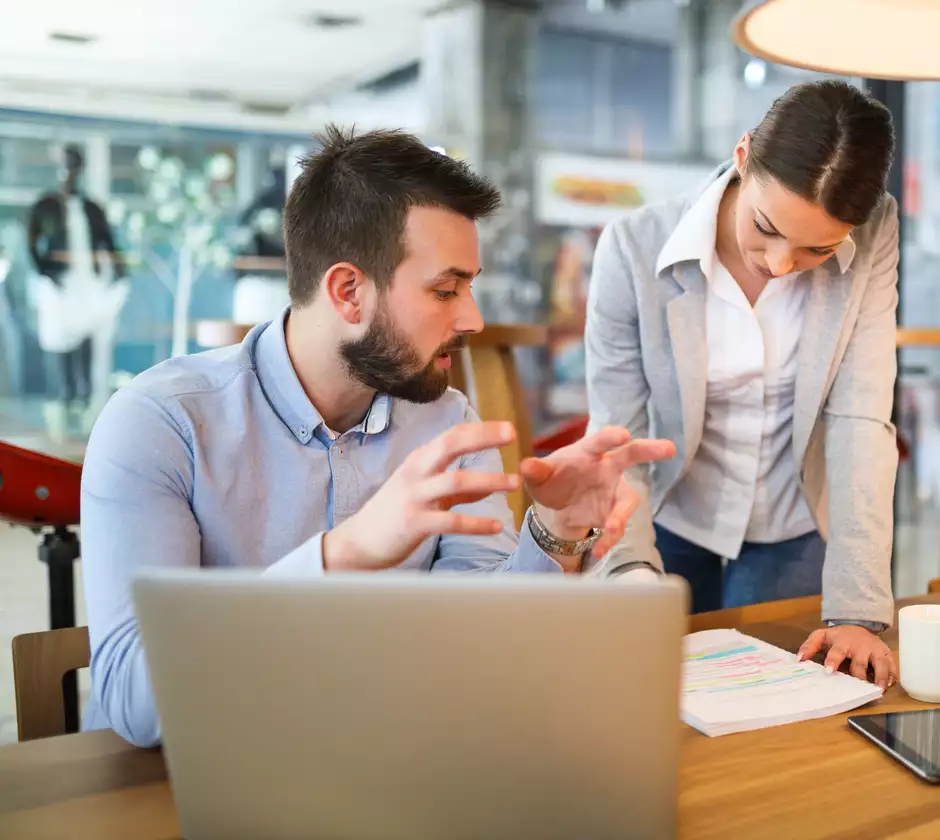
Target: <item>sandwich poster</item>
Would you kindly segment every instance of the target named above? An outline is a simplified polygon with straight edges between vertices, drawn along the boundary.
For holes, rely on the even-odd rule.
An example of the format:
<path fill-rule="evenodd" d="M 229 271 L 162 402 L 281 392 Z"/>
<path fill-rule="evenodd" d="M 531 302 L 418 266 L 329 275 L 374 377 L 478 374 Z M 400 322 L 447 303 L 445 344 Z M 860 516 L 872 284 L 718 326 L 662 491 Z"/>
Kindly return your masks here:
<path fill-rule="evenodd" d="M 538 224 L 592 228 L 604 225 L 621 214 L 642 205 L 656 202 L 691 189 L 705 180 L 711 170 L 711 166 L 653 162 L 552 153 L 544 153 L 537 158 L 535 181 L 535 213 Z"/>

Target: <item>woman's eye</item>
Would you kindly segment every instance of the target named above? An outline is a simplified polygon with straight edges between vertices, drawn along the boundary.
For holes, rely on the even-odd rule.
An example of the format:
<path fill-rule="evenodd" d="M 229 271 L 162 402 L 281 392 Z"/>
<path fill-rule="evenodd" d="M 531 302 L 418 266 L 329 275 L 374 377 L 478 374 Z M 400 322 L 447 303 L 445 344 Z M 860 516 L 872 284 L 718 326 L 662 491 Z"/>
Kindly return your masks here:
<path fill-rule="evenodd" d="M 754 225 L 757 230 L 763 235 L 768 237 L 772 237 L 778 235 L 774 232 L 766 229 L 756 220 L 754 220 Z"/>

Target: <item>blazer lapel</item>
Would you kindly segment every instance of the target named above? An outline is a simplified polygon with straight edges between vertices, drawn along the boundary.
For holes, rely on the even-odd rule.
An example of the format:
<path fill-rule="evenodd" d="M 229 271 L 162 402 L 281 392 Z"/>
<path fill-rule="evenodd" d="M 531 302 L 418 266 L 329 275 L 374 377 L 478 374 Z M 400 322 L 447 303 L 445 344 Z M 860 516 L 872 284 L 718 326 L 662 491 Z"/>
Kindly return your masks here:
<path fill-rule="evenodd" d="M 799 345 L 794 407 L 793 442 L 795 461 L 799 468 L 802 464 L 813 428 L 821 410 L 830 384 L 833 363 L 842 337 L 844 323 L 852 299 L 853 275 L 851 268 L 841 275 L 834 260 L 816 268 L 809 279 L 812 284 Z"/>
<path fill-rule="evenodd" d="M 681 264 L 673 267 L 672 276 L 683 292 L 669 301 L 666 308 L 668 325 L 677 377 L 683 427 L 683 448 L 680 454 L 685 465 L 700 444 L 704 424 L 708 370 L 706 323 L 706 280 L 698 264 Z"/>

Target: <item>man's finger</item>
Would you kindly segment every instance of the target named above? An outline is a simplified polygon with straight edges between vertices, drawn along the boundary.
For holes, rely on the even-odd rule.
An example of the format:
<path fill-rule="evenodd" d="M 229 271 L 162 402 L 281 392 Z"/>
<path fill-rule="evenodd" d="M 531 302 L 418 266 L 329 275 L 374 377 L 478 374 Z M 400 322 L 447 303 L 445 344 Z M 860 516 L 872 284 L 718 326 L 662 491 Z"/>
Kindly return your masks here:
<path fill-rule="evenodd" d="M 527 484 L 531 487 L 536 487 L 540 486 L 550 479 L 554 473 L 554 469 L 550 463 L 543 459 L 535 458 L 525 458 L 520 465 L 520 471 Z"/>
<path fill-rule="evenodd" d="M 604 523 L 604 533 L 594 546 L 591 553 L 594 558 L 600 559 L 622 539 L 630 518 L 639 506 L 640 502 L 640 496 L 629 485 L 625 480 L 621 479 L 618 489 L 617 502 Z"/>
<path fill-rule="evenodd" d="M 883 691 L 887 690 L 891 667 L 892 658 L 889 650 L 880 646 L 873 652 L 871 660 L 874 672 L 874 681 Z"/>
<path fill-rule="evenodd" d="M 421 530 L 429 536 L 447 534 L 478 535 L 491 535 L 500 533 L 505 527 L 503 523 L 496 519 L 469 516 L 448 511 L 435 511 L 426 513 L 420 520 Z"/>
<path fill-rule="evenodd" d="M 415 500 L 420 503 L 438 502 L 453 499 L 450 504 L 461 503 L 483 499 L 495 493 L 508 492 L 518 489 L 521 485 L 521 480 L 518 475 L 497 473 L 481 473 L 470 470 L 451 470 L 433 476 L 419 483 L 415 493 Z"/>
<path fill-rule="evenodd" d="M 613 510 L 607 515 L 607 519 L 604 523 L 604 533 L 617 534 L 615 542 L 622 537 L 629 521 L 640 505 L 640 496 L 623 481 L 618 498 Z"/>
<path fill-rule="evenodd" d="M 607 426 L 583 438 L 574 445 L 582 447 L 584 451 L 594 455 L 603 455 L 613 449 L 624 446 L 630 441 L 630 435 L 626 428 L 618 426 Z"/>
<path fill-rule="evenodd" d="M 515 431 L 511 423 L 498 421 L 467 423 L 456 425 L 413 453 L 415 468 L 420 476 L 429 476 L 443 471 L 457 458 L 466 454 L 503 447 L 515 438 Z"/>
<path fill-rule="evenodd" d="M 673 458 L 676 453 L 676 446 L 672 441 L 659 439 L 635 439 L 617 449 L 609 455 L 619 469 L 625 470 L 642 463 L 648 463 Z"/>
<path fill-rule="evenodd" d="M 831 647 L 824 663 L 827 671 L 834 671 L 838 670 L 848 655 L 848 650 L 839 645 Z"/>
<path fill-rule="evenodd" d="M 603 558 L 619 541 L 623 536 L 623 530 L 617 531 L 615 530 L 609 531 L 605 529 L 604 533 L 594 546 L 592 550 L 592 556 L 597 559 Z"/>
<path fill-rule="evenodd" d="M 868 681 L 868 671 L 871 653 L 863 651 L 856 651 L 852 656 L 851 666 L 849 670 L 852 676 L 866 682 Z"/>
<path fill-rule="evenodd" d="M 821 629 L 813 631 L 800 648 L 797 655 L 798 661 L 811 660 L 824 649 L 826 642 L 826 630 Z"/>

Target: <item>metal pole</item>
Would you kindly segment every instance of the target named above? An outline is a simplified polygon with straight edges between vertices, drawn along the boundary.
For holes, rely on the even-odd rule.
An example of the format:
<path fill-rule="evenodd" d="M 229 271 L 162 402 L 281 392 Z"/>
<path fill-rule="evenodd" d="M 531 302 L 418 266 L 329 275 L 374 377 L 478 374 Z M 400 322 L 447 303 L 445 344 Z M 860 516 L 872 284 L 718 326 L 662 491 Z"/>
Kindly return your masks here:
<path fill-rule="evenodd" d="M 39 549 L 40 560 L 46 564 L 49 584 L 50 625 L 52 630 L 75 627 L 74 572 L 74 564 L 81 554 L 77 535 L 66 528 L 60 527 L 45 535 Z M 77 675 L 74 670 L 63 675 L 62 685 L 66 733 L 79 732 L 79 709 Z"/>

